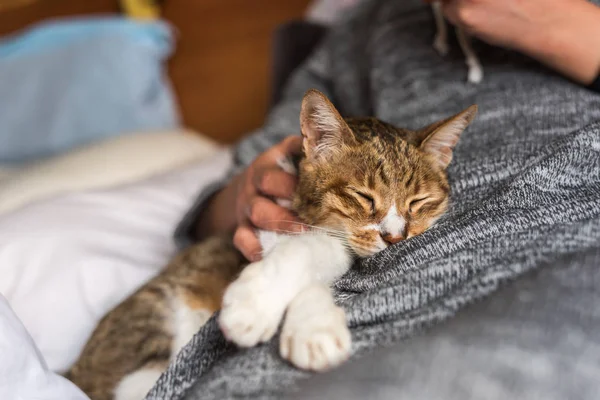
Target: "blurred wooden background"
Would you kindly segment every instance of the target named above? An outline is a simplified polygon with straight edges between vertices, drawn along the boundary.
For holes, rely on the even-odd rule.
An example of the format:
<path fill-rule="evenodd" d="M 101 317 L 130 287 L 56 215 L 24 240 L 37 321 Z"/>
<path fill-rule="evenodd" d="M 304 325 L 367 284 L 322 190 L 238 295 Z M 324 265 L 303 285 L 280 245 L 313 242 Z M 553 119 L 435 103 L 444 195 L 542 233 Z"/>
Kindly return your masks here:
<path fill-rule="evenodd" d="M 176 51 L 169 64 L 169 72 L 186 125 L 223 143 L 231 143 L 250 130 L 262 125 L 267 108 L 270 92 L 271 38 L 275 28 L 281 23 L 302 16 L 310 0 L 164 0 L 162 15 L 178 29 L 178 38 Z M 0 35 L 16 31 L 34 22 L 53 17 L 119 12 L 118 0 L 0 0 Z"/>

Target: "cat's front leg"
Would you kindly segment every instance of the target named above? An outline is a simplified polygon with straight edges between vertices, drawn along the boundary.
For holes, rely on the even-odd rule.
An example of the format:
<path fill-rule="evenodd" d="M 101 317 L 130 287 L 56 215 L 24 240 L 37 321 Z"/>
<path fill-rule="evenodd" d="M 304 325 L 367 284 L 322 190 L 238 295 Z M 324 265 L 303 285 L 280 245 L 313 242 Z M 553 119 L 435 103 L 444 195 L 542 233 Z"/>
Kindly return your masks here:
<path fill-rule="evenodd" d="M 227 338 L 242 347 L 249 347 L 268 340 L 274 335 L 288 306 L 300 291 L 310 284 L 317 281 L 330 282 L 345 272 L 351 264 L 351 259 L 342 243 L 337 239 L 318 233 L 307 233 L 295 236 L 279 236 L 272 248 L 261 261 L 251 264 L 244 269 L 237 280 L 230 285 L 225 292 L 219 322 L 222 331 Z"/>
<path fill-rule="evenodd" d="M 295 294 L 309 281 L 296 271 L 290 271 L 289 277 L 284 275 L 285 264 L 281 265 L 267 257 L 261 261 L 248 265 L 241 274 L 226 290 L 223 298 L 221 312 L 219 318 L 219 324 L 223 333 L 227 339 L 242 347 L 250 347 L 270 339 L 277 330 L 286 308 Z"/>
<path fill-rule="evenodd" d="M 337 366 L 343 362 L 351 355 L 351 339 L 344 311 L 334 303 L 330 290 L 326 285 L 315 283 L 302 290 L 295 298 L 289 306 L 281 335 L 280 348 L 280 355 L 299 368 L 317 371 L 323 371 Z"/>

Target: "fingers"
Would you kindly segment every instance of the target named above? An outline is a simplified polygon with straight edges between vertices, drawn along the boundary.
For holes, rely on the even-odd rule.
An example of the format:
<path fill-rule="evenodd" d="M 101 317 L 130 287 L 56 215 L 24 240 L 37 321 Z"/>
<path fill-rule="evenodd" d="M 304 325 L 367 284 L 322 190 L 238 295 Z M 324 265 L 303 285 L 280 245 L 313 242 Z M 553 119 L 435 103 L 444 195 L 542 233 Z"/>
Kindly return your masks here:
<path fill-rule="evenodd" d="M 277 146 L 281 152 L 285 155 L 291 155 L 300 154 L 302 150 L 302 136 L 290 136 L 285 139 Z"/>
<path fill-rule="evenodd" d="M 295 177 L 283 171 L 275 169 L 265 169 L 256 172 L 253 177 L 253 183 L 257 190 L 264 195 L 285 199 L 291 199 L 294 193 L 297 181 Z"/>
<path fill-rule="evenodd" d="M 253 227 L 245 224 L 238 226 L 234 234 L 233 241 L 234 245 L 244 256 L 247 260 L 254 262 L 260 260 L 262 255 L 262 248 L 258 238 Z"/>
<path fill-rule="evenodd" d="M 248 260 L 255 261 L 261 258 L 261 246 L 254 229 L 272 230 L 282 232 L 298 232 L 302 230 L 302 226 L 294 215 L 288 210 L 263 195 L 289 202 L 294 193 L 296 185 L 296 177 L 282 170 L 278 165 L 281 158 L 302 152 L 302 136 L 291 136 L 281 142 L 265 152 L 252 163 L 241 176 L 238 189 L 235 211 L 238 227 L 234 234 L 234 244 Z"/>
<path fill-rule="evenodd" d="M 257 196 L 252 199 L 248 212 L 248 218 L 255 227 L 266 230 L 289 232 L 287 231 L 298 232 L 302 231 L 302 226 L 299 221 L 291 212 L 268 199 L 260 196 Z"/>
<path fill-rule="evenodd" d="M 298 136 L 286 138 L 280 143 L 269 150 L 259 157 L 253 164 L 253 171 L 249 175 L 251 178 L 251 184 L 256 191 L 265 195 L 279 198 L 290 199 L 293 195 L 297 182 L 296 177 L 282 170 L 278 163 L 282 158 L 300 151 L 302 146 L 302 139 Z"/>
<path fill-rule="evenodd" d="M 269 164 L 276 163 L 276 161 L 282 157 L 291 155 L 300 154 L 302 150 L 302 136 L 289 136 L 283 140 L 278 144 L 272 147 L 264 153 L 261 157 Z"/>
<path fill-rule="evenodd" d="M 276 204 L 272 201 L 264 197 L 257 196 L 252 199 L 247 214 L 247 220 L 239 225 L 234 234 L 233 241 L 235 247 L 249 260 L 253 262 L 261 259 L 262 253 L 262 247 L 256 233 L 256 228 L 284 232 L 299 232 L 303 231 L 303 226 L 292 213 Z"/>

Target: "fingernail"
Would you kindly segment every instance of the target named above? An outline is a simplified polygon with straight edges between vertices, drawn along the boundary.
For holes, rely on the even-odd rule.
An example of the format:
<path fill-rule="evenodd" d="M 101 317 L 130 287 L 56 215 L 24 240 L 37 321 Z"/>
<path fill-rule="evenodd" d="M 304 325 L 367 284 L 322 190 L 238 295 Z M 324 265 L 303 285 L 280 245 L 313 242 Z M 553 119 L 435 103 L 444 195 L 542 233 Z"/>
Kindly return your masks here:
<path fill-rule="evenodd" d="M 289 210 L 290 209 L 292 208 L 292 201 L 288 199 L 276 198 L 276 203 L 280 206 Z"/>
<path fill-rule="evenodd" d="M 297 232 L 302 233 L 305 231 L 305 226 L 299 223 L 292 225 L 293 229 L 293 231 Z"/>

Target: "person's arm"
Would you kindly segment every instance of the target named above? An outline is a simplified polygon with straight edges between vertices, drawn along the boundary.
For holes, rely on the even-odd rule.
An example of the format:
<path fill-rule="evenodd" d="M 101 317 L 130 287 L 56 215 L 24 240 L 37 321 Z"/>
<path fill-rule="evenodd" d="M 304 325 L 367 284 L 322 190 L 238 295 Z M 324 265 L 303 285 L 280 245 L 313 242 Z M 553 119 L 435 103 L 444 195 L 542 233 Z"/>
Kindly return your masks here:
<path fill-rule="evenodd" d="M 232 178 L 226 179 L 214 182 L 208 186 L 203 188 L 195 200 L 194 203 L 188 210 L 178 224 L 173 235 L 177 246 L 181 249 L 185 248 L 191 245 L 214 232 L 216 234 L 221 233 L 225 234 L 233 228 L 227 230 L 226 223 L 218 223 L 223 229 L 218 229 L 214 222 L 207 219 L 216 218 L 217 215 L 225 215 L 220 211 L 218 214 L 211 210 L 215 207 L 212 204 L 218 194 L 222 192 Z M 206 227 L 199 226 L 198 220 L 202 220 Z"/>
<path fill-rule="evenodd" d="M 586 0 L 530 0 L 526 1 L 516 0 L 442 0 L 443 8 L 445 16 L 454 24 L 462 26 L 471 34 L 489 43 L 523 52 L 579 83 L 586 85 L 592 84 L 600 72 L 600 7 Z"/>
<path fill-rule="evenodd" d="M 556 13 L 563 13 L 563 18 L 558 18 L 555 24 L 540 32 L 529 40 L 524 40 L 523 51 L 538 60 L 568 77 L 585 85 L 591 84 L 598 76 L 600 72 L 600 7 L 584 0 L 566 1 L 556 2 L 562 4 L 563 9 L 557 9 Z"/>
<path fill-rule="evenodd" d="M 205 201 L 200 201 L 200 210 L 195 220 L 194 229 L 194 238 L 204 238 L 211 235 L 229 234 L 233 234 L 236 226 L 236 217 L 235 213 L 230 211 L 236 209 L 235 198 L 236 187 L 237 185 L 235 181 L 239 179 L 237 176 L 232 179 L 224 187 L 220 184 L 218 190 L 210 195 Z"/>

